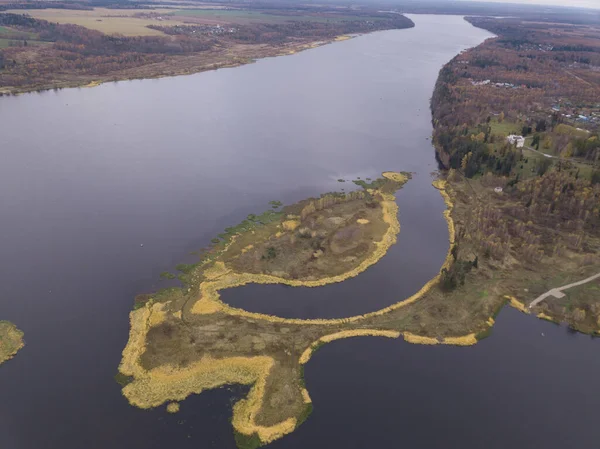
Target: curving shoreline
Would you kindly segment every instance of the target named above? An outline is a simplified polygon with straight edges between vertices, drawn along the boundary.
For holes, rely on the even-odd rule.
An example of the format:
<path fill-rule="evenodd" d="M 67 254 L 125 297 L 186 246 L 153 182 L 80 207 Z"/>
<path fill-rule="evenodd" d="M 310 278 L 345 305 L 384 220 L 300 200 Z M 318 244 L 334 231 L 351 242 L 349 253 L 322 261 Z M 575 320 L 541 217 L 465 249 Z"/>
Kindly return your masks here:
<path fill-rule="evenodd" d="M 307 338 L 301 347 L 289 348 L 284 351 L 295 360 L 286 381 L 286 385 L 295 385 L 297 405 L 295 409 L 279 411 L 280 416 L 267 424 L 262 416 L 267 398 L 274 394 L 269 382 L 281 364 L 281 353 L 271 353 L 267 350 L 256 351 L 257 356 L 242 356 L 235 354 L 218 358 L 206 352 L 198 361 L 183 367 L 167 364 L 146 370 L 139 362 L 148 347 L 148 334 L 152 328 L 173 320 L 174 312 L 168 313 L 164 304 L 152 302 L 130 314 L 131 326 L 129 342 L 123 352 L 123 357 L 119 371 L 133 380 L 123 388 L 123 393 L 130 403 L 141 408 L 150 408 L 172 401 L 181 401 L 191 394 L 198 394 L 207 389 L 234 383 L 253 385 L 246 398 L 239 401 L 234 407 L 232 423 L 238 439 L 265 444 L 292 432 L 308 415 L 312 409 L 310 396 L 302 381 L 302 368 L 320 346 L 338 339 L 363 336 L 403 337 L 408 343 L 425 344 L 473 345 L 478 341 L 475 333 L 439 338 L 423 336 L 408 330 L 382 328 L 385 319 L 422 298 L 439 282 L 441 273 L 429 281 L 415 294 L 384 309 L 357 316 L 339 319 L 324 319 L 306 320 L 285 318 L 249 312 L 228 306 L 220 301 L 218 290 L 251 283 L 283 283 L 294 286 L 300 285 L 313 287 L 343 280 L 358 274 L 379 260 L 396 240 L 400 227 L 397 215 L 397 207 L 393 196 L 382 195 L 382 214 L 389 227 L 373 254 L 355 269 L 343 275 L 323 279 L 307 281 L 290 280 L 267 275 L 235 273 L 223 263 L 216 262 L 204 275 L 205 279 L 198 288 L 198 298 L 184 315 L 189 320 L 200 319 L 204 323 L 225 318 L 241 320 L 263 326 L 293 326 L 300 332 L 304 331 L 318 338 Z M 453 202 L 449 193 L 447 181 L 439 180 L 433 183 L 444 199 L 447 209 L 444 213 L 448 226 L 450 244 L 455 241 L 455 228 L 452 216 Z M 440 271 L 452 263 L 451 248 Z M 486 326 L 493 325 L 493 319 L 488 319 Z M 206 328 L 207 324 L 202 324 L 198 329 Z"/>

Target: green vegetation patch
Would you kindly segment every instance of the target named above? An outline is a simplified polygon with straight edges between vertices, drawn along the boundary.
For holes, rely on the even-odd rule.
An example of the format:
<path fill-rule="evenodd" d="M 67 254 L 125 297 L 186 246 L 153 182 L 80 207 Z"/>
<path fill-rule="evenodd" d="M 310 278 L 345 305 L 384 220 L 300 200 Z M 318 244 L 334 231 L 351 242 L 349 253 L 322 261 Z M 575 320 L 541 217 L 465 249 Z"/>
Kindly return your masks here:
<path fill-rule="evenodd" d="M 234 435 L 236 444 L 239 449 L 256 449 L 261 446 L 261 441 L 257 433 L 253 434 L 249 436 L 239 432 L 234 429 Z"/>
<path fill-rule="evenodd" d="M 114 377 L 115 381 L 122 387 L 124 387 L 133 381 L 135 379 L 131 376 L 128 376 L 121 373 L 122 372 L 117 372 L 117 373 Z"/>
<path fill-rule="evenodd" d="M 514 123 L 504 120 L 501 123 L 496 117 L 489 122 L 491 129 L 491 134 L 498 135 L 504 137 L 513 134 L 520 135 L 522 130 L 522 124 Z"/>
<path fill-rule="evenodd" d="M 0 321 L 0 364 L 1 364 L 13 357 L 24 345 L 23 336 L 25 335 L 15 325 L 8 321 Z"/>
<path fill-rule="evenodd" d="M 301 414 L 298 416 L 297 421 L 296 428 L 298 427 L 305 422 L 312 413 L 314 408 L 312 403 L 308 403 L 305 407 Z"/>

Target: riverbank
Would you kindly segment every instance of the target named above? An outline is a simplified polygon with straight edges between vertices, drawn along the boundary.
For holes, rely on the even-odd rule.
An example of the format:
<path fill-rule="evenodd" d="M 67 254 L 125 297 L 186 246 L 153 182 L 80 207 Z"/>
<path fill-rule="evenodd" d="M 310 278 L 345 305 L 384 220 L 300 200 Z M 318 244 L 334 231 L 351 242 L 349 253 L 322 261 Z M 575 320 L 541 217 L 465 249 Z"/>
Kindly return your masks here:
<path fill-rule="evenodd" d="M 296 11 L 286 16 L 273 15 L 273 10 L 257 13 L 257 17 L 248 23 L 241 9 L 223 17 L 209 20 L 202 16 L 206 11 L 185 10 L 183 16 L 177 15 L 178 11 L 167 9 L 134 14 L 126 20 L 103 9 L 92 9 L 88 10 L 89 17 L 68 14 L 68 10 L 59 10 L 45 14 L 50 10 L 29 10 L 34 17 L 15 10 L 8 13 L 0 13 L 0 40 L 8 42 L 8 46 L 0 47 L 0 94 L 6 95 L 72 87 L 92 86 L 113 81 L 158 78 L 191 74 L 250 63 L 262 58 L 286 55 L 378 30 L 413 28 L 415 23 L 404 16 L 368 10 L 328 11 L 317 8 L 305 17 Z M 60 23 L 34 18 L 39 17 L 56 18 Z M 160 14 L 177 19 L 166 22 Z"/>
<path fill-rule="evenodd" d="M 253 45 L 239 45 L 206 54 L 197 55 L 171 56 L 162 61 L 152 63 L 133 68 L 101 75 L 91 74 L 56 74 L 52 81 L 34 84 L 22 87 L 16 86 L 0 86 L 0 95 L 16 95 L 26 93 L 69 88 L 86 87 L 95 87 L 105 83 L 111 82 L 162 78 L 187 75 L 226 68 L 232 68 L 251 63 L 264 58 L 291 55 L 299 52 L 340 41 L 340 37 L 348 39 L 352 37 L 346 35 L 342 35 L 326 40 L 307 41 L 299 43 L 291 43 L 284 46 L 263 44 Z"/>
<path fill-rule="evenodd" d="M 575 34 L 591 45 L 597 45 L 597 39 L 582 26 L 565 26 L 556 31 L 523 21 L 470 18 L 471 23 L 500 35 L 454 58 L 441 70 L 432 99 L 434 138 L 439 163 L 448 170 L 448 178 L 454 186 L 473 202 L 472 211 L 462 225 L 459 247 L 466 257 L 489 261 L 492 269 L 488 274 L 479 269 L 471 279 L 463 273 L 454 273 L 450 283 L 465 283 L 469 295 L 489 295 L 493 284 L 503 286 L 496 294 L 504 294 L 525 304 L 521 309 L 558 323 L 567 323 L 571 328 L 594 335 L 600 331 L 600 307 L 597 303 L 598 282 L 590 282 L 555 295 L 546 294 L 596 274 L 600 271 L 600 239 L 599 228 L 600 168 L 597 163 L 599 151 L 597 121 L 581 114 L 573 115 L 570 104 L 578 104 L 582 111 L 594 118 L 596 105 L 588 100 L 597 97 L 598 85 L 585 80 L 595 76 L 589 66 L 578 66 L 575 82 L 563 61 L 551 66 L 544 65 L 545 52 L 541 43 L 562 49 L 568 59 L 577 59 L 580 49 L 566 45 Z M 545 154 L 508 143 L 508 134 L 521 134 L 528 146 L 544 147 Z M 521 47 L 521 37 L 528 32 L 532 33 L 529 39 L 537 44 Z M 518 73 L 514 70 L 527 64 L 528 71 Z M 556 97 L 562 97 L 562 105 L 554 105 Z M 532 72 L 537 73 L 535 82 L 529 77 Z M 555 82 L 563 76 L 564 83 Z"/>
<path fill-rule="evenodd" d="M 17 328 L 14 324 L 7 321 L 0 321 L 0 364 L 1 364 L 14 357 L 18 351 L 24 347 L 24 333 Z"/>

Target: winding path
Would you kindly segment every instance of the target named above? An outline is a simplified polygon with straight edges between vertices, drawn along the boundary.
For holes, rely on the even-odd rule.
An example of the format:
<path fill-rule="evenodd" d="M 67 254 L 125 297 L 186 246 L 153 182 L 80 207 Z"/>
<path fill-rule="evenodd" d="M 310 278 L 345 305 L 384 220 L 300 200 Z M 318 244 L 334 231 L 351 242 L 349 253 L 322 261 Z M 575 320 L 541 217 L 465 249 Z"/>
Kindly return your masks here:
<path fill-rule="evenodd" d="M 560 287 L 552 289 L 541 295 L 531 302 L 529 306 L 530 310 L 532 308 L 548 297 L 552 296 L 559 299 L 564 297 L 565 295 L 562 291 L 567 289 L 585 284 L 590 282 L 600 277 L 600 273 L 597 274 L 577 282 L 573 283 Z"/>
<path fill-rule="evenodd" d="M 559 159 L 559 157 L 552 155 L 547 154 L 533 148 L 529 146 L 525 146 L 525 148 L 529 150 L 539 154 L 543 156 L 548 158 Z"/>

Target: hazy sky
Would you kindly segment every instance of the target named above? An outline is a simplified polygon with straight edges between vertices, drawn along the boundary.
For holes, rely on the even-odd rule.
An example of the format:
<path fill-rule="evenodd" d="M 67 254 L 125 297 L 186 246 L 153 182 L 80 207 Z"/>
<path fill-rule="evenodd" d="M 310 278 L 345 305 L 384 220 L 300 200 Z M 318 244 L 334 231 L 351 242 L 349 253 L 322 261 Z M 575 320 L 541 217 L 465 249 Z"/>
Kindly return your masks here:
<path fill-rule="evenodd" d="M 600 0 L 483 0 L 486 1 L 502 3 L 520 3 L 524 4 L 555 5 L 561 6 L 584 7 L 595 8 L 600 9 Z"/>

